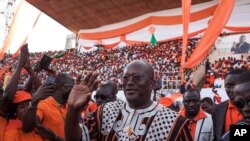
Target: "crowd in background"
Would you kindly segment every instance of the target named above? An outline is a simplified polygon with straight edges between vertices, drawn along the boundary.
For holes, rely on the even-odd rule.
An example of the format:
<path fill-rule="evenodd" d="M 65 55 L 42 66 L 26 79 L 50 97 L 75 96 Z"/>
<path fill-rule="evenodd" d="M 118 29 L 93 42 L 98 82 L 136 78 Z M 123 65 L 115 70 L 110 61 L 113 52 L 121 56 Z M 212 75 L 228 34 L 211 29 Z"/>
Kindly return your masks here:
<path fill-rule="evenodd" d="M 226 58 L 224 57 L 217 60 L 216 59 L 214 63 L 210 63 L 209 60 L 207 60 L 206 65 L 206 72 L 205 81 L 206 81 L 204 85 L 205 88 L 215 87 L 216 88 L 225 88 L 224 80 L 225 78 L 225 74 L 232 70 L 233 69 L 241 69 L 246 70 L 250 68 L 250 56 L 245 56 L 241 55 L 240 59 L 236 59 L 235 57 L 230 57 Z"/>
<path fill-rule="evenodd" d="M 123 70 L 129 62 L 139 59 L 145 60 L 154 67 L 155 75 L 155 79 L 159 81 L 162 78 L 170 80 L 176 80 L 180 80 L 180 71 L 181 51 L 182 40 L 175 40 L 153 45 L 143 44 L 126 46 L 122 48 L 106 49 L 100 48 L 94 51 L 85 53 L 66 52 L 64 56 L 60 58 L 53 60 L 49 68 L 58 72 L 67 73 L 75 79 L 78 73 L 84 74 L 87 70 L 96 70 L 100 74 L 99 79 L 103 81 L 110 79 L 112 79 L 120 84 L 122 83 L 121 80 Z M 17 63 L 17 59 L 12 59 L 11 55 L 6 55 L 4 59 L 0 62 L 1 74 L 1 80 L 3 86 L 4 76 L 8 70 L 7 68 L 11 68 L 13 71 Z M 34 64 L 39 61 L 40 61 L 44 54 L 52 57 L 64 51 L 50 51 L 46 52 L 30 53 L 31 63 Z M 199 41 L 198 37 L 189 40 L 186 53 L 187 55 L 187 59 L 189 58 L 196 45 Z M 23 72 L 20 80 L 20 84 L 24 84 L 28 77 L 27 73 Z M 39 74 L 40 80 L 45 80 L 47 76 L 45 71 L 43 71 Z M 179 83 L 174 84 L 170 81 L 168 85 L 175 85 L 175 87 L 178 87 Z M 186 75 L 186 79 L 189 79 L 190 74 L 190 70 L 188 75 Z"/>

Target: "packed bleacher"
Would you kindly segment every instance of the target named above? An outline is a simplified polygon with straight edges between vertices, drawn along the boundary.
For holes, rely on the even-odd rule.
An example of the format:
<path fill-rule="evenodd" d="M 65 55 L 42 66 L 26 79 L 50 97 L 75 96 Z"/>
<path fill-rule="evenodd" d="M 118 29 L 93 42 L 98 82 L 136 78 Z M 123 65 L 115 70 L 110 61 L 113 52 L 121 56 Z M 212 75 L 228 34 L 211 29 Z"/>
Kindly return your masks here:
<path fill-rule="evenodd" d="M 105 81 L 111 79 L 121 84 L 122 73 L 124 69 L 128 63 L 134 60 L 145 60 L 150 63 L 153 67 L 157 78 L 162 78 L 170 80 L 168 85 L 175 86 L 176 89 L 180 84 L 172 82 L 172 80 L 180 80 L 180 70 L 181 48 L 182 40 L 173 40 L 175 41 L 170 41 L 156 45 L 150 45 L 146 44 L 126 46 L 122 48 L 108 49 L 99 49 L 95 51 L 84 53 L 77 53 L 68 51 L 62 57 L 58 59 L 54 58 L 49 68 L 58 72 L 62 72 L 68 74 L 74 78 L 76 78 L 79 73 L 83 74 L 89 70 L 96 70 L 100 74 L 99 79 Z M 52 58 L 58 54 L 59 54 L 65 51 L 47 51 L 49 52 L 30 53 L 31 63 L 34 64 L 41 60 L 44 54 Z M 10 55 L 6 55 L 5 59 L 2 61 L 1 66 L 6 68 L 11 66 L 14 70 L 17 60 L 16 59 L 12 59 Z M 188 59 L 191 54 L 199 40 L 198 38 L 194 38 L 189 40 L 186 53 Z M 47 77 L 45 70 L 38 74 L 41 80 L 45 80 Z M 24 84 L 25 80 L 27 80 L 27 73 L 24 72 L 20 80 L 20 84 Z M 188 80 L 190 73 L 186 76 Z M 2 78 L 3 83 L 4 75 L 4 71 Z M 168 78 L 165 77 L 168 76 Z"/>
<path fill-rule="evenodd" d="M 204 87 L 207 88 L 213 87 L 218 88 L 225 88 L 224 79 L 225 79 L 225 75 L 230 71 L 234 69 L 239 69 L 246 70 L 250 68 L 250 56 L 246 56 L 240 55 L 242 56 L 238 59 L 234 58 L 236 57 L 232 57 L 224 58 L 226 57 L 220 58 L 213 63 L 210 63 L 208 60 L 206 63 L 206 74 Z"/>

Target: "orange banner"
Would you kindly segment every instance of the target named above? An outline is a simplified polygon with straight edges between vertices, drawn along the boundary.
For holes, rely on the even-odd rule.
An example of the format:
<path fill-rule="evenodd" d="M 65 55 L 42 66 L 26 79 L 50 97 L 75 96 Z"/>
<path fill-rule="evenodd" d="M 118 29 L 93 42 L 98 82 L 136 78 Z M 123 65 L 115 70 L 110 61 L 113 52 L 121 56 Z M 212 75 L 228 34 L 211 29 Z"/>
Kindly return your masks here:
<path fill-rule="evenodd" d="M 40 13 L 37 17 L 33 25 L 31 32 L 26 36 L 24 40 L 21 44 L 17 51 L 13 54 L 12 59 L 14 59 L 18 57 L 21 47 L 27 42 L 27 38 L 28 39 L 30 34 L 35 27 L 40 17 L 41 13 L 40 11 Z"/>
<path fill-rule="evenodd" d="M 209 23 L 207 30 L 205 32 L 203 37 L 198 44 L 191 56 L 188 60 L 186 64 L 186 68 L 192 68 L 199 64 L 199 63 L 203 61 L 203 60 L 208 54 L 210 49 L 212 48 L 215 41 L 225 26 L 230 16 L 234 6 L 235 0 L 221 0 L 215 12 L 213 17 Z"/>
<path fill-rule="evenodd" d="M 80 39 L 84 39 L 93 40 L 103 39 L 115 37 L 122 35 L 123 35 L 136 31 L 152 24 L 157 25 L 171 25 L 182 24 L 182 15 L 179 15 L 175 16 L 152 16 L 137 22 L 133 24 L 129 25 L 116 29 L 100 32 L 89 33 L 85 32 L 79 33 L 79 35 Z M 194 22 L 208 17 L 212 15 L 213 15 L 215 10 L 218 5 L 214 5 L 205 9 L 195 12 L 190 15 L 190 22 Z"/>
<path fill-rule="evenodd" d="M 183 18 L 182 16 L 183 24 L 183 36 L 182 49 L 181 66 L 181 79 L 183 83 L 185 80 L 184 69 L 186 54 L 186 49 L 188 37 L 188 30 L 189 26 L 190 14 L 191 0 L 182 0 L 182 12 Z"/>
<path fill-rule="evenodd" d="M 84 49 L 89 50 L 93 47 L 91 47 L 83 46 Z"/>
<path fill-rule="evenodd" d="M 121 41 L 119 41 L 117 42 L 112 44 L 106 45 L 104 45 L 104 48 L 107 49 L 111 49 L 117 46 Z"/>
<path fill-rule="evenodd" d="M 236 32 L 245 32 L 250 31 L 250 27 L 238 27 L 226 26 L 225 29 L 228 30 Z"/>
<path fill-rule="evenodd" d="M 25 1 L 26 0 L 21 0 L 16 10 L 15 15 L 14 14 L 13 20 L 11 24 L 11 28 L 10 28 L 7 36 L 5 40 L 4 41 L 3 45 L 0 50 L 0 60 L 2 60 L 7 49 L 9 45 L 9 43 L 12 38 L 14 34 L 16 29 L 14 25 L 17 25 L 17 21 L 15 20 L 17 16 L 18 17 L 19 16 L 19 12 Z"/>

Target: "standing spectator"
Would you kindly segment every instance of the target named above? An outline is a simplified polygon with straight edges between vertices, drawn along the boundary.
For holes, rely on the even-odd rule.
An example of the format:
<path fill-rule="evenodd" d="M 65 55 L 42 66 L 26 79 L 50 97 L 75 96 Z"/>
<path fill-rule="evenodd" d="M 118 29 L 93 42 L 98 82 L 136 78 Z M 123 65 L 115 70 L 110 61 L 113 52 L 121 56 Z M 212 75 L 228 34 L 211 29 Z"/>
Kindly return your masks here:
<path fill-rule="evenodd" d="M 229 98 L 229 100 L 227 100 L 215 106 L 214 113 L 213 112 L 214 132 L 214 137 L 216 141 L 218 141 L 224 133 L 228 131 L 230 127 L 230 125 L 234 124 L 243 119 L 241 114 L 235 106 L 234 101 L 233 103 L 234 97 L 234 91 L 235 81 L 238 75 L 242 73 L 243 71 L 238 69 L 236 70 L 231 70 L 225 77 L 225 89 L 227 94 Z"/>
<path fill-rule="evenodd" d="M 106 103 L 114 101 L 116 101 L 116 95 L 118 92 L 118 91 L 116 83 L 111 80 L 109 80 L 103 84 L 101 84 L 97 90 L 95 97 L 96 103 L 99 106 Z"/>
<path fill-rule="evenodd" d="M 202 99 L 201 102 L 201 108 L 207 113 L 211 114 L 211 116 L 214 110 L 215 105 L 212 99 L 208 97 L 206 97 Z"/>
<path fill-rule="evenodd" d="M 234 101 L 235 105 L 242 114 L 243 115 L 243 119 L 234 124 L 237 125 L 250 125 L 250 119 L 249 115 L 250 107 L 249 103 L 250 103 L 250 83 L 250 71 L 247 71 L 243 73 L 237 78 L 236 83 L 234 90 Z M 221 137 L 220 141 L 229 141 L 230 139 L 230 130 L 229 130 Z"/>
<path fill-rule="evenodd" d="M 63 139 L 64 139 L 64 125 L 67 107 L 67 100 L 74 83 L 74 81 L 71 77 L 66 74 L 61 73 L 56 76 L 55 81 L 54 83 L 50 84 L 43 84 L 39 89 L 32 100 L 30 108 L 26 111 L 25 118 L 23 118 L 23 128 L 25 132 L 30 132 L 35 126 L 36 122 L 41 123 L 44 127 L 48 128 L 53 131 L 56 135 Z M 49 96 L 47 95 L 51 95 L 47 98 L 44 96 Z"/>
<path fill-rule="evenodd" d="M 201 141 L 199 140 L 206 141 L 212 141 L 213 139 L 213 123 L 211 115 L 203 111 L 200 106 L 200 95 L 198 91 L 194 89 L 188 89 L 183 96 L 183 98 L 184 110 L 180 111 L 180 115 L 181 115 L 189 119 L 190 121 L 189 126 L 190 132 L 194 141 Z"/>

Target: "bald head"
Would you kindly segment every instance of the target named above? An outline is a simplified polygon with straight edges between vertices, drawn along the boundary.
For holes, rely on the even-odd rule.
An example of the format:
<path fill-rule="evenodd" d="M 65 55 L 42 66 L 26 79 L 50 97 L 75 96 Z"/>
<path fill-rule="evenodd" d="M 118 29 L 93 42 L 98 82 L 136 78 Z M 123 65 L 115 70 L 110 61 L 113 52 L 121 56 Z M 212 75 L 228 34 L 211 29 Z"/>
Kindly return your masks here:
<path fill-rule="evenodd" d="M 127 65 L 124 71 L 125 73 L 128 69 L 129 68 L 133 67 L 134 68 L 138 68 L 138 70 L 142 69 L 146 72 L 149 77 L 153 79 L 154 77 L 154 70 L 151 65 L 146 62 L 147 61 L 139 60 L 135 60 L 133 61 Z"/>
<path fill-rule="evenodd" d="M 123 79 L 123 83 L 124 93 L 127 100 L 131 108 L 139 109 L 144 108 L 150 105 L 152 102 L 150 98 L 151 96 L 151 92 L 154 86 L 154 71 L 152 67 L 147 63 L 143 61 L 139 60 L 137 60 L 128 64 L 124 71 Z"/>

